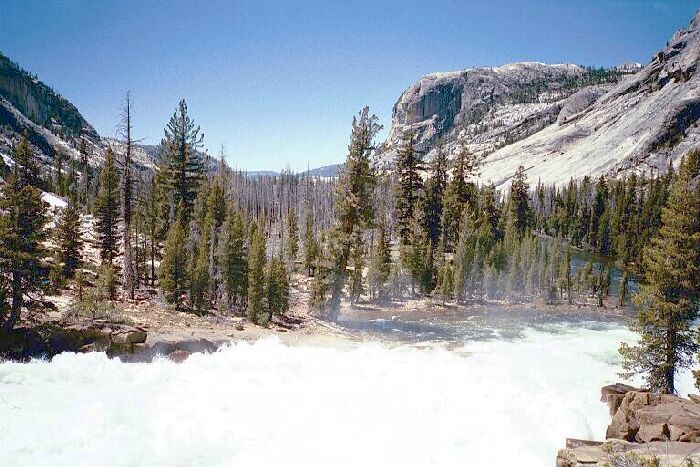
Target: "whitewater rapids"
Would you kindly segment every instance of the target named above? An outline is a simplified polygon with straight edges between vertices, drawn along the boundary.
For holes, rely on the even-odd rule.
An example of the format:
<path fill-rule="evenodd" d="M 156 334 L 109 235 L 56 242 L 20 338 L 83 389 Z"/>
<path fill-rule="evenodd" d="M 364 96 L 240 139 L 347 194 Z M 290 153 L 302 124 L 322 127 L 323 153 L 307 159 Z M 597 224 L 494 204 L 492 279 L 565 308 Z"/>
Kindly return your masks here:
<path fill-rule="evenodd" d="M 634 338 L 623 326 L 608 324 L 589 329 L 564 323 L 548 329 L 527 329 L 520 338 L 467 343 L 457 350 L 371 343 L 340 347 L 286 346 L 274 338 L 232 345 L 212 354 L 195 354 L 180 365 L 161 358 L 150 364 L 126 364 L 97 353 L 59 355 L 50 362 L 0 363 L 0 464 L 10 466 L 279 466 L 551 466 L 566 437 L 602 439 L 609 419 L 607 407 L 599 401 L 600 386 L 618 381 L 618 343 Z M 679 385 L 684 392 L 693 390 L 686 376 Z"/>

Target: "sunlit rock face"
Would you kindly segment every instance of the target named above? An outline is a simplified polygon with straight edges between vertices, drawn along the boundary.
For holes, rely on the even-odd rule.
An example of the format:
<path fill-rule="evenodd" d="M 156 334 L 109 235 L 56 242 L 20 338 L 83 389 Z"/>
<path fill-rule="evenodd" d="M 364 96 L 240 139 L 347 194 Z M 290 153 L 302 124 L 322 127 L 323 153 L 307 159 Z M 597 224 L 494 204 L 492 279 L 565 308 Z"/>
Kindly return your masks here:
<path fill-rule="evenodd" d="M 458 140 L 468 140 L 477 151 L 486 152 L 527 136 L 556 120 L 564 100 L 586 83 L 587 70 L 575 65 L 563 64 L 555 65 L 527 62 L 506 65 L 494 68 L 479 68 L 457 72 L 429 74 L 423 77 L 404 92 L 394 107 L 390 133 L 386 141 L 379 149 L 379 160 L 389 165 L 403 134 L 413 131 L 416 145 L 420 150 L 431 151 L 440 139 L 451 149 Z M 610 79 L 617 79 L 617 74 L 613 73 Z"/>
<path fill-rule="evenodd" d="M 572 177 L 616 175 L 631 172 L 657 172 L 667 170 L 670 163 L 678 164 L 683 154 L 700 146 L 700 75 L 698 69 L 700 58 L 700 11 L 687 28 L 677 32 L 665 47 L 652 57 L 651 61 L 637 72 L 630 68 L 611 70 L 608 76 L 591 77 L 590 72 L 574 65 L 549 65 L 526 63 L 426 76 L 410 87 L 396 103 L 389 139 L 379 148 L 378 161 L 380 166 L 390 166 L 402 134 L 409 130 L 416 131 L 416 143 L 429 160 L 434 156 L 438 140 L 444 142 L 444 150 L 453 156 L 460 142 L 467 143 L 470 150 L 484 158 L 480 178 L 500 186 L 506 185 L 519 165 L 524 165 L 530 180 L 563 184 Z"/>

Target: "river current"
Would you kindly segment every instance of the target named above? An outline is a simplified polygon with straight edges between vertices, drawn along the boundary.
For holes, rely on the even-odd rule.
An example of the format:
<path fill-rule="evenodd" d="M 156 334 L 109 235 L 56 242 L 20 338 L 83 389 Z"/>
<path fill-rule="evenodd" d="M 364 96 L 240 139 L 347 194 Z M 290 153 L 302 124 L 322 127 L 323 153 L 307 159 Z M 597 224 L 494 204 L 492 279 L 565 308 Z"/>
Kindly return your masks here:
<path fill-rule="evenodd" d="M 278 466 L 550 466 L 567 438 L 602 439 L 609 420 L 608 409 L 599 399 L 601 385 L 619 381 L 619 343 L 635 339 L 621 321 L 564 317 L 533 311 L 518 316 L 497 310 L 473 315 L 441 314 L 380 319 L 345 319 L 341 324 L 364 337 L 364 342 L 335 346 L 285 345 L 275 338 L 231 345 L 211 354 L 195 354 L 180 365 L 161 358 L 150 364 L 122 363 L 99 354 L 60 354 L 50 362 L 2 363 L 0 369 L 0 466 Z M 680 393 L 693 391 L 689 375 L 681 376 Z"/>

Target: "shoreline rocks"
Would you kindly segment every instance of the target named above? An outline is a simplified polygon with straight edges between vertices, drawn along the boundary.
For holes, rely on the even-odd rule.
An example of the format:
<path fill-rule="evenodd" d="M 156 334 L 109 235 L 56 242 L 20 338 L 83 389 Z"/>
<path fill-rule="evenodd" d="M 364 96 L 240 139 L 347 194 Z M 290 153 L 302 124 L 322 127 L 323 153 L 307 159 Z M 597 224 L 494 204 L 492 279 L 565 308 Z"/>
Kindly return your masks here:
<path fill-rule="evenodd" d="M 62 352 L 104 352 L 109 358 L 118 357 L 125 362 L 150 362 L 157 356 L 163 356 L 178 363 L 187 359 L 190 354 L 198 352 L 214 352 L 227 341 L 213 342 L 202 338 L 198 339 L 158 340 L 147 344 L 148 332 L 142 327 L 96 320 L 90 322 L 66 324 L 59 322 L 47 322 L 36 325 L 26 325 L 18 327 L 11 332 L 0 336 L 0 360 L 11 360 L 25 362 L 35 358 L 50 358 Z"/>
<path fill-rule="evenodd" d="M 606 442 L 596 442 L 567 439 L 566 448 L 558 451 L 556 467 L 648 465 L 671 466 L 700 465 L 700 396 L 690 395 L 688 399 L 675 395 L 655 394 L 627 385 L 619 383 L 601 388 L 601 401 L 608 404 L 613 419 L 606 430 Z M 659 464 L 648 464 L 644 462 L 658 459 Z"/>

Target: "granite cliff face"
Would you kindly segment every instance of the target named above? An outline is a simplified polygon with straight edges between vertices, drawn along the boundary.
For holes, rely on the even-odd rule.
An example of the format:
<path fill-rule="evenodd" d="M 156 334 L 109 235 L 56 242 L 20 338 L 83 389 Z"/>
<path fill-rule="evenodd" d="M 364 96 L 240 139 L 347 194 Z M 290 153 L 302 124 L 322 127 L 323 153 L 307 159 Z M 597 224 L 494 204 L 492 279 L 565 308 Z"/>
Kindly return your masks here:
<path fill-rule="evenodd" d="M 85 135 L 91 138 L 98 138 L 98 134 L 91 125 L 87 122 L 74 105 L 31 74 L 21 68 L 0 52 L 0 96 L 26 117 L 35 124 L 66 136 L 74 136 Z"/>
<path fill-rule="evenodd" d="M 589 70 L 573 65 L 549 65 L 526 63 L 454 73 L 428 75 L 405 91 L 395 106 L 391 130 L 386 142 L 380 146 L 377 157 L 380 166 L 389 166 L 393 160 L 397 143 L 405 131 L 412 130 L 416 133 L 416 145 L 431 159 L 439 139 L 449 154 L 454 154 L 462 142 L 483 159 L 480 179 L 501 186 L 506 184 L 519 165 L 525 166 L 530 179 L 551 183 L 565 183 L 572 177 L 608 175 L 614 176 L 629 171 L 645 172 L 666 170 L 670 161 L 677 164 L 684 152 L 700 146 L 700 73 L 697 68 L 700 57 L 700 11 L 687 28 L 677 32 L 665 47 L 654 56 L 650 63 L 636 72 L 637 67 L 620 67 L 614 70 Z"/>
<path fill-rule="evenodd" d="M 460 142 L 467 142 L 474 153 L 486 154 L 525 138 L 556 122 L 565 106 L 567 115 L 578 110 L 594 96 L 600 96 L 624 75 L 616 70 L 596 70 L 569 64 L 548 65 L 540 63 L 525 62 L 490 68 L 473 69 L 459 72 L 430 74 L 423 77 L 404 92 L 394 107 L 391 130 L 387 139 L 378 149 L 380 165 L 390 165 L 395 155 L 395 150 L 405 133 L 413 131 L 417 148 L 431 157 L 439 140 L 448 152 L 454 152 Z M 585 88 L 585 94 L 578 93 Z"/>
<path fill-rule="evenodd" d="M 85 140 L 90 153 L 89 164 L 96 167 L 103 162 L 106 149 L 111 146 L 117 153 L 123 150 L 123 143 L 117 139 L 101 137 L 74 105 L 36 77 L 0 53 L 0 178 L 12 161 L 12 147 L 20 141 L 22 133 L 27 132 L 31 147 L 43 166 L 43 170 L 49 172 L 55 157 L 59 152 L 70 159 L 79 159 L 79 147 L 81 140 Z M 135 144 L 132 156 L 138 168 L 153 168 L 160 158 L 160 145 L 147 145 Z"/>

